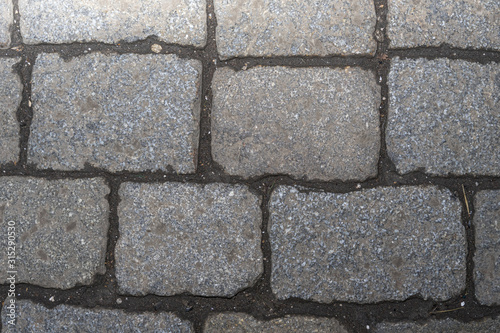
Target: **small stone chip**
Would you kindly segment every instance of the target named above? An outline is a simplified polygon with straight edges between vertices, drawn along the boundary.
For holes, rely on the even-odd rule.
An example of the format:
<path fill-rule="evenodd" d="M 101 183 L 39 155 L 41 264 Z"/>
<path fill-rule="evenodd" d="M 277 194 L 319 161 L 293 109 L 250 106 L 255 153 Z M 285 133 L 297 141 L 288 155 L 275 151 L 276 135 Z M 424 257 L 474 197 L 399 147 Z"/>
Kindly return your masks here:
<path fill-rule="evenodd" d="M 116 276 L 121 292 L 134 295 L 154 294 L 159 295 L 173 295 L 187 292 L 193 295 L 231 297 L 241 289 L 251 286 L 262 273 L 263 265 L 261 246 L 261 220 L 260 199 L 249 191 L 247 187 L 239 185 L 217 184 L 166 183 L 158 184 L 124 183 L 119 190 L 121 201 L 118 208 L 120 238 L 117 243 L 115 252 L 116 262 Z"/>
<path fill-rule="evenodd" d="M 302 316 L 287 316 L 267 321 L 263 321 L 257 320 L 249 315 L 242 313 L 224 313 L 216 315 L 210 316 L 205 323 L 204 333 L 295 333 L 309 332 L 320 333 L 349 333 L 335 318 L 322 318 Z"/>
<path fill-rule="evenodd" d="M 271 287 L 279 300 L 295 297 L 326 303 L 336 300 L 363 303 L 404 300 L 416 294 L 425 299 L 446 300 L 458 294 L 465 288 L 467 247 L 464 228 L 461 222 L 461 206 L 459 201 L 449 190 L 428 186 L 388 187 L 369 189 L 344 194 L 315 192 L 307 192 L 303 189 L 287 186 L 281 186 L 273 191 L 270 204 L 270 223 L 269 228 L 272 257 Z"/>
<path fill-rule="evenodd" d="M 34 303 L 28 300 L 16 300 L 16 314 L 15 332 L 22 332 L 106 332 L 127 333 L 131 332 L 180 333 L 189 333 L 194 332 L 193 324 L 186 320 L 182 320 L 172 313 L 159 312 L 157 313 L 146 312 L 136 313 L 120 310 L 113 310 L 101 308 L 94 308 L 90 309 L 62 304 L 50 309 L 40 304 Z M 6 302 L 3 307 L 2 312 L 2 332 L 11 332 L 7 314 L 9 310 L 5 307 L 9 304 Z"/>
<path fill-rule="evenodd" d="M 151 46 L 151 50 L 155 53 L 159 53 L 163 50 L 162 49 L 161 45 L 157 44 L 154 44 Z"/>

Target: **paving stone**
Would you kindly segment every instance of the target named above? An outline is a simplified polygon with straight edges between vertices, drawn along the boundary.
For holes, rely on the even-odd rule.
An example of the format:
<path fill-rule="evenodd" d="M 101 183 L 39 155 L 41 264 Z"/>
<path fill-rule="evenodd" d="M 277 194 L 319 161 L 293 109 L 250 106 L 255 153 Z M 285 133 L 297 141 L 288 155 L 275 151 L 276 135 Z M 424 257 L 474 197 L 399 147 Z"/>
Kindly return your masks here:
<path fill-rule="evenodd" d="M 68 289 L 78 284 L 91 284 L 95 274 L 103 274 L 105 270 L 104 262 L 107 243 L 108 217 L 109 206 L 106 196 L 110 192 L 104 180 L 99 178 L 81 179 L 48 180 L 39 178 L 23 177 L 0 177 L 0 218 L 3 234 L 7 235 L 7 223 L 12 220 L 15 224 L 16 265 L 8 270 L 17 270 L 17 283 L 29 283 L 48 288 Z M 0 262 L 3 267 L 7 267 L 7 251 L 0 253 Z M 0 237 L 0 247 L 7 249 L 8 237 Z M 8 271 L 3 269 L 0 273 L 0 282 L 5 283 Z"/>
<path fill-rule="evenodd" d="M 407 322 L 393 323 L 384 323 L 376 325 L 373 333 L 426 333 L 447 332 L 466 333 L 470 332 L 479 333 L 497 333 L 500 326 L 500 319 L 489 319 L 489 318 L 474 322 L 465 323 L 452 319 L 448 318 L 441 320 L 430 320 L 424 323 Z"/>
<path fill-rule="evenodd" d="M 439 46 L 445 43 L 454 47 L 465 48 L 473 48 L 500 49 L 500 26 L 498 22 L 500 15 L 500 2 L 496 0 L 464 0 L 458 1 L 436 0 L 388 0 L 388 36 L 390 40 L 390 46 L 399 48 L 425 46 Z"/>
<path fill-rule="evenodd" d="M 154 184 L 126 183 L 119 190 L 121 202 L 118 208 L 120 237 L 115 249 L 116 265 L 116 276 L 121 292 L 134 295 L 156 294 L 161 295 L 172 295 L 186 292 L 192 294 L 206 296 L 231 296 L 240 290 L 252 285 L 263 271 L 263 264 L 261 248 L 261 220 L 260 199 L 245 187 L 240 185 L 214 184 L 207 185 L 176 183 Z"/>
<path fill-rule="evenodd" d="M 445 176 L 449 174 L 458 175 L 472 174 L 500 176 L 500 64 L 489 63 L 485 65 L 459 60 L 438 59 L 434 60 L 418 59 L 400 59 L 396 57 L 392 62 L 388 81 L 390 98 L 386 136 L 388 153 L 400 174 L 420 170 L 429 174 Z"/>
<path fill-rule="evenodd" d="M 217 333 L 221 332 L 242 333 L 281 333 L 304 332 L 314 332 L 318 333 L 322 332 L 329 333 L 345 333 L 349 332 L 335 319 L 331 318 L 321 318 L 302 316 L 287 316 L 267 321 L 263 321 L 257 320 L 251 316 L 243 313 L 221 313 L 223 314 L 214 315 L 208 318 L 205 324 L 204 333 Z"/>
<path fill-rule="evenodd" d="M 0 0 L 0 48 L 7 47 L 10 43 L 10 32 L 9 30 L 12 23 L 13 25 L 13 7 L 12 0 Z"/>
<path fill-rule="evenodd" d="M 69 330 L 71 332 L 108 332 L 127 333 L 131 332 L 180 333 L 194 332 L 193 326 L 189 321 L 181 320 L 172 313 L 161 312 L 157 313 L 146 312 L 142 313 L 136 313 L 126 312 L 122 310 L 112 310 L 100 308 L 89 309 L 66 305 L 62 304 L 50 309 L 42 305 L 34 303 L 28 300 L 18 300 L 16 303 L 16 309 L 17 321 L 15 327 L 9 326 L 8 323 L 7 310 L 4 304 L 2 316 L 2 332 L 64 332 Z"/>
<path fill-rule="evenodd" d="M 239 57 L 243 56 L 318 55 L 324 56 L 330 54 L 373 54 L 376 49 L 376 42 L 373 37 L 373 32 L 375 28 L 376 18 L 373 2 L 368 0 L 323 0 L 319 2 L 300 2 L 289 0 L 262 0 L 240 1 L 214 0 L 215 11 L 217 19 L 216 41 L 221 58 Z"/>
<path fill-rule="evenodd" d="M 0 60 L 0 148 L 0 164 L 11 162 L 17 162 L 19 154 L 19 124 L 17 120 L 16 112 L 21 100 L 22 84 L 18 75 L 14 73 L 12 68 L 15 63 L 19 62 L 19 58 L 11 59 L 4 58 Z"/>
<path fill-rule="evenodd" d="M 475 214 L 473 220 L 475 227 L 475 245 L 476 249 L 474 257 L 474 270 L 475 288 L 476 296 L 480 303 L 487 305 L 500 304 L 500 190 L 488 190 L 477 193 L 474 199 Z"/>
<path fill-rule="evenodd" d="M 376 175 L 379 150 L 379 117 L 380 89 L 372 72 L 356 68 L 337 69 L 319 68 L 258 67 L 249 70 L 236 72 L 228 68 L 217 69 L 212 83 L 214 95 L 212 118 L 212 151 L 214 159 L 228 174 L 249 177 L 266 174 L 287 174 L 297 177 L 325 180 L 335 179 L 348 180 L 363 180 Z"/>
<path fill-rule="evenodd" d="M 295 297 L 327 303 L 336 300 L 363 303 L 370 303 L 392 300 L 403 300 L 413 295 L 418 295 L 425 299 L 446 300 L 460 293 L 465 286 L 467 248 L 464 229 L 461 223 L 461 204 L 449 190 L 432 187 L 389 187 L 372 189 L 343 194 L 315 192 L 306 192 L 294 187 L 280 186 L 272 194 L 270 205 L 270 224 L 269 228 L 272 254 L 272 272 L 271 283 L 273 291 L 280 300 Z"/>
<path fill-rule="evenodd" d="M 21 16 L 21 33 L 25 43 L 31 44 L 42 43 L 64 43 L 97 41 L 108 43 L 117 43 L 121 41 L 131 42 L 142 39 L 153 35 L 169 43 L 175 43 L 203 47 L 206 42 L 206 0 L 185 0 L 181 1 L 161 0 L 126 0 L 104 1 L 70 0 L 19 0 L 19 8 Z"/>
<path fill-rule="evenodd" d="M 65 61 L 55 54 L 40 54 L 34 66 L 32 93 L 34 113 L 29 141 L 28 161 L 36 164 L 40 168 L 51 168 L 61 170 L 80 170 L 87 164 L 112 171 L 173 170 L 180 173 L 195 172 L 199 134 L 200 92 L 202 67 L 200 61 L 179 59 L 176 55 L 137 55 L 133 54 L 108 56 L 98 53 Z"/>

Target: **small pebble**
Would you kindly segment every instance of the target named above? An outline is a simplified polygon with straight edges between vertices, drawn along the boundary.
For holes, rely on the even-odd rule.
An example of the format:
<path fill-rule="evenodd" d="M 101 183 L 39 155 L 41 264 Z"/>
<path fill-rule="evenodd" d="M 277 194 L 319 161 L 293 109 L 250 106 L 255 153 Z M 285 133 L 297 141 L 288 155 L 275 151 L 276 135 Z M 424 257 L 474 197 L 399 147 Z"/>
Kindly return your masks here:
<path fill-rule="evenodd" d="M 160 53 L 162 51 L 162 47 L 158 44 L 154 44 L 151 46 L 151 50 L 155 53 Z"/>

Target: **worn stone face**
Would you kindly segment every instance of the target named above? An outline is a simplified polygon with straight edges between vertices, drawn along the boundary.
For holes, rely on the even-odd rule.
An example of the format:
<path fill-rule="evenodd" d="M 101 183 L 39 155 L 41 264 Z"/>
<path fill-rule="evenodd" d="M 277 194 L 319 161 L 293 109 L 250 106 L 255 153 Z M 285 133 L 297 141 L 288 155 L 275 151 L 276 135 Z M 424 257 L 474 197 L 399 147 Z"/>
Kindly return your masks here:
<path fill-rule="evenodd" d="M 395 58 L 391 63 L 388 83 L 390 98 L 386 136 L 388 153 L 400 173 L 422 170 L 433 175 L 462 175 L 466 174 L 500 176 L 500 64 L 490 63 L 486 65 L 460 60 L 437 59 L 433 60 L 419 59 L 404 59 Z"/>
<path fill-rule="evenodd" d="M 321 318 L 301 316 L 288 316 L 267 321 L 261 321 L 243 313 L 222 313 L 208 318 L 205 324 L 204 333 L 221 333 L 225 332 L 238 333 L 290 333 L 295 332 L 299 333 L 303 332 L 330 333 L 345 333 L 349 332 L 334 318 Z"/>
<path fill-rule="evenodd" d="M 261 235 L 261 221 L 260 200 L 245 187 L 240 185 L 212 184 L 207 185 L 176 183 L 154 184 L 126 183 L 119 190 L 121 201 L 118 208 L 120 237 L 117 243 L 115 252 L 116 262 L 116 276 L 121 292 L 136 295 L 154 294 L 161 295 L 172 295 L 187 292 L 195 295 L 228 297 L 234 295 L 239 290 L 252 285 L 263 271 L 263 263 L 260 245 Z"/>
<path fill-rule="evenodd" d="M 172 55 L 113 55 L 93 54 L 75 58 L 68 62 L 53 54 L 41 54 L 37 59 L 33 72 L 33 103 L 34 113 L 29 140 L 28 160 L 41 168 L 51 168 L 61 170 L 80 170 L 87 164 L 112 171 L 173 170 L 180 173 L 190 173 L 195 171 L 199 133 L 201 63 L 196 60 L 184 60 Z"/>
<path fill-rule="evenodd" d="M 182 333 L 194 332 L 193 326 L 189 321 L 185 321 L 180 319 L 172 313 L 159 312 L 157 313 L 136 313 L 126 312 L 122 310 L 112 310 L 100 308 L 89 309 L 61 304 L 52 309 L 49 309 L 42 305 L 34 303 L 28 300 L 18 300 L 16 303 L 16 319 L 15 332 L 61 332 L 68 331 L 69 327 L 71 332 L 110 332 L 125 333 L 129 332 Z M 13 332 L 7 322 L 8 318 L 6 314 L 8 310 L 6 309 L 7 303 L 5 303 L 2 312 L 2 332 Z"/>
<path fill-rule="evenodd" d="M 319 55 L 324 56 L 330 54 L 370 54 L 376 51 L 376 43 L 372 35 L 375 28 L 376 18 L 373 2 L 366 0 L 347 1 L 343 0 L 323 0 L 319 2 L 284 0 L 263 0 L 240 1 L 214 0 L 215 11 L 217 19 L 217 29 L 216 34 L 218 50 L 221 58 L 226 58 L 248 56 L 268 56 Z"/>
<path fill-rule="evenodd" d="M 463 332 L 486 333 L 494 333 L 498 331 L 498 327 L 500 327 L 500 319 L 489 319 L 489 318 L 474 322 L 466 323 L 448 318 L 443 320 L 431 320 L 424 323 L 416 322 L 385 323 L 377 324 L 374 330 L 375 333 L 424 333 L 447 332 Z"/>
<path fill-rule="evenodd" d="M 104 262 L 107 240 L 109 206 L 105 196 L 110 192 L 104 180 L 99 178 L 62 180 L 49 180 L 27 177 L 0 177 L 0 219 L 4 236 L 10 231 L 15 233 L 16 260 L 13 268 L 9 265 L 9 270 L 17 270 L 16 283 L 29 283 L 48 288 L 68 289 L 78 284 L 91 284 L 95 274 L 103 274 L 105 270 Z M 0 264 L 7 269 L 7 250 L 0 253 Z M 8 237 L 0 237 L 0 247 L 7 249 Z M 0 279 L 4 284 L 7 277 L 7 270 L 1 270 Z M 15 230 L 7 228 L 14 225 Z"/>
<path fill-rule="evenodd" d="M 476 249 L 474 257 L 474 270 L 475 290 L 476 296 L 480 303 L 486 305 L 500 305 L 500 190 L 489 190 L 476 193 L 474 206 L 476 210 L 473 220 L 475 228 L 475 245 Z"/>
<path fill-rule="evenodd" d="M 9 32 L 10 27 L 13 23 L 13 7 L 12 0 L 0 0 L 0 48 L 7 47 L 10 43 L 10 30 Z"/>
<path fill-rule="evenodd" d="M 19 153 L 19 126 L 16 115 L 17 109 L 21 101 L 22 85 L 19 76 L 14 72 L 13 67 L 20 59 L 8 59 L 4 58 L 0 60 L 0 164 L 18 161 Z"/>
<path fill-rule="evenodd" d="M 376 175 L 380 142 L 379 133 L 379 118 L 380 88 L 376 83 L 373 73 L 357 68 L 336 69 L 316 68 L 257 67 L 246 71 L 235 72 L 228 68 L 217 69 L 212 83 L 214 96 L 212 114 L 212 151 L 214 159 L 228 174 L 250 177 L 266 174 L 284 174 L 311 179 L 330 180 L 363 180 Z"/>
<path fill-rule="evenodd" d="M 21 33 L 25 42 L 29 44 L 44 43 L 63 43 L 96 41 L 108 43 L 131 42 L 154 35 L 167 42 L 202 47 L 206 44 L 206 2 L 202 0 L 185 0 L 181 1 L 161 0 L 116 0 L 112 1 L 60 0 L 19 0 L 19 8 L 21 16 Z"/>
<path fill-rule="evenodd" d="M 500 16 L 500 2 L 496 0 L 464 0 L 458 1 L 436 0 L 388 0 L 388 35 L 391 47 L 399 47 L 438 46 L 445 44 L 461 48 L 492 49 L 500 50 L 500 26 L 497 21 Z"/>
<path fill-rule="evenodd" d="M 433 187 L 385 187 L 344 194 L 313 192 L 307 193 L 293 187 L 280 186 L 272 194 L 270 205 L 270 223 L 269 227 L 272 256 L 272 272 L 271 283 L 273 291 L 280 300 L 295 297 L 326 303 L 336 300 L 363 303 L 406 299 L 413 295 L 418 295 L 424 299 L 446 300 L 460 293 L 465 286 L 467 248 L 464 229 L 461 223 L 461 205 L 450 191 Z"/>

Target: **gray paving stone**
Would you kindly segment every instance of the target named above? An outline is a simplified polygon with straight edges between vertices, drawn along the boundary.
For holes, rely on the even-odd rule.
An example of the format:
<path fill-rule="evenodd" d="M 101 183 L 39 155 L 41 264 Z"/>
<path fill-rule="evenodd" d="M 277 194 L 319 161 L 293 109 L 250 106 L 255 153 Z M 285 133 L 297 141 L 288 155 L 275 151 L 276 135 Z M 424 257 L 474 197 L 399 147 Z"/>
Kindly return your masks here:
<path fill-rule="evenodd" d="M 477 193 L 474 199 L 475 214 L 473 220 L 475 228 L 475 245 L 476 249 L 474 257 L 474 270 L 475 288 L 476 296 L 480 303 L 487 305 L 500 304 L 500 190 L 488 190 Z"/>
<path fill-rule="evenodd" d="M 436 0 L 388 0 L 388 36 L 390 40 L 390 46 L 399 48 L 425 46 L 439 46 L 445 43 L 454 47 L 465 48 L 473 48 L 500 49 L 500 26 L 498 22 L 500 15 L 500 2 L 496 0 L 464 0 L 458 1 Z"/>
<path fill-rule="evenodd" d="M 25 43 L 31 44 L 42 43 L 64 43 L 97 41 L 108 43 L 117 43 L 121 41 L 131 42 L 154 35 L 167 42 L 202 47 L 206 44 L 206 0 L 185 0 L 181 1 L 161 0 L 120 0 L 110 1 L 64 0 L 19 0 L 19 8 L 21 16 L 21 33 Z"/>
<path fill-rule="evenodd" d="M 16 112 L 21 100 L 22 84 L 18 75 L 13 72 L 12 66 L 21 59 L 8 59 L 4 58 L 0 60 L 0 148 L 0 164 L 11 162 L 17 162 L 19 154 L 19 125 L 17 119 Z"/>
<path fill-rule="evenodd" d="M 64 332 L 83 332 L 87 333 L 102 332 L 131 333 L 131 332 L 178 333 L 183 333 L 194 332 L 193 326 L 189 321 L 181 320 L 172 313 L 152 313 L 148 312 L 140 313 L 136 313 L 126 312 L 122 310 L 112 310 L 100 308 L 89 309 L 61 304 L 51 309 L 49 309 L 42 305 L 34 303 L 28 300 L 17 300 L 16 305 L 17 324 L 13 327 L 8 324 L 8 312 L 4 305 L 2 312 L 2 332 L 45 332 L 49 333 Z"/>
<path fill-rule="evenodd" d="M 9 221 L 15 222 L 15 234 L 16 260 L 15 267 L 9 266 L 9 270 L 17 270 L 17 283 L 29 283 L 48 288 L 68 289 L 78 284 L 91 284 L 96 273 L 102 274 L 106 271 L 104 264 L 107 239 L 109 205 L 105 196 L 110 192 L 104 180 L 99 178 L 83 179 L 50 180 L 27 177 L 0 177 L 0 221 L 2 221 L 2 233 L 6 237 L 0 237 L 0 247 L 7 249 L 8 240 L 7 235 Z M 7 250 L 0 253 L 0 265 L 7 267 Z M 0 281 L 5 282 L 8 275 L 5 269 L 0 272 Z"/>
<path fill-rule="evenodd" d="M 336 69 L 316 68 L 257 67 L 249 70 L 236 72 L 228 68 L 217 69 L 212 83 L 214 95 L 212 115 L 212 151 L 214 159 L 228 174 L 249 177 L 266 174 L 284 174 L 311 179 L 329 180 L 333 179 L 350 180 L 363 180 L 376 175 L 380 141 L 379 136 L 379 118 L 380 88 L 376 83 L 373 73 L 357 68 Z"/>
<path fill-rule="evenodd" d="M 13 7 L 12 0 L 0 0 L 0 48 L 7 47 L 10 43 L 10 33 L 9 29 L 13 22 Z"/>
<path fill-rule="evenodd" d="M 280 186 L 272 194 L 270 205 L 270 224 L 269 229 L 272 254 L 272 272 L 271 283 L 273 291 L 280 300 L 295 297 L 327 303 L 334 300 L 365 303 L 393 300 L 403 300 L 413 295 L 420 295 L 423 299 L 445 300 L 460 293 L 465 286 L 467 248 L 464 229 L 461 223 L 461 205 L 449 190 L 432 187 L 392 187 L 378 188 L 343 194 L 312 192 L 308 193 L 294 187 Z"/>
<path fill-rule="evenodd" d="M 489 318 L 474 322 L 465 323 L 452 319 L 448 318 L 441 320 L 430 320 L 424 323 L 407 322 L 393 323 L 382 323 L 375 326 L 374 333 L 437 333 L 435 332 L 443 333 L 447 332 L 464 333 L 474 332 L 475 333 L 498 333 L 498 329 L 500 326 L 500 319 L 489 319 Z"/>
<path fill-rule="evenodd" d="M 261 248 L 261 220 L 260 199 L 245 187 L 240 185 L 214 184 L 205 185 L 178 183 L 152 184 L 126 183 L 119 190 L 121 202 L 118 208 L 120 237 L 115 250 L 117 280 L 122 293 L 137 295 L 153 294 L 162 295 L 172 295 L 186 292 L 197 295 L 210 296 L 232 296 L 241 289 L 252 285 L 263 271 L 263 262 Z"/>
<path fill-rule="evenodd" d="M 349 333 L 335 318 L 319 318 L 303 316 L 287 316 L 267 321 L 263 321 L 257 320 L 251 316 L 243 313 L 221 313 L 223 314 L 214 315 L 208 318 L 205 324 L 204 333 L 217 333 L 221 332 L 242 333 L 284 333 L 301 332 Z"/>
<path fill-rule="evenodd" d="M 214 0 L 214 4 L 217 21 L 216 41 L 221 58 L 239 57 L 243 56 L 318 55 L 324 56 L 330 54 L 373 54 L 376 49 L 376 43 L 373 37 L 373 32 L 375 28 L 376 18 L 373 2 L 368 0 L 323 0 L 319 2 L 300 2 L 289 0 L 262 0 L 240 1 Z"/>
<path fill-rule="evenodd" d="M 388 153 L 400 174 L 420 170 L 433 175 L 463 175 L 467 174 L 500 176 L 500 64 L 489 63 L 484 65 L 460 60 L 437 59 L 433 60 L 419 59 L 404 59 L 395 58 L 392 62 L 388 81 L 390 98 L 386 136 Z"/>
<path fill-rule="evenodd" d="M 195 171 L 198 147 L 201 79 L 201 63 L 196 60 L 183 60 L 174 55 L 139 55 L 133 54 L 108 56 L 97 53 L 65 61 L 55 54 L 42 54 L 38 57 L 33 70 L 32 94 L 34 113 L 29 141 L 28 159 L 30 163 L 36 163 L 39 168 L 51 168 L 61 170 L 72 170 L 81 169 L 87 164 L 112 171 L 173 170 L 180 173 L 191 173 Z"/>

